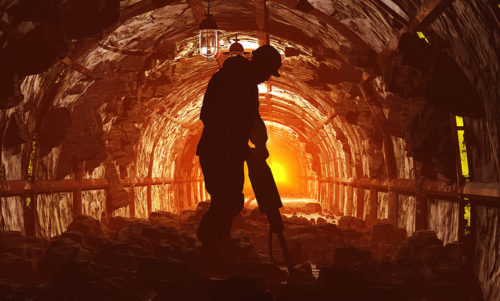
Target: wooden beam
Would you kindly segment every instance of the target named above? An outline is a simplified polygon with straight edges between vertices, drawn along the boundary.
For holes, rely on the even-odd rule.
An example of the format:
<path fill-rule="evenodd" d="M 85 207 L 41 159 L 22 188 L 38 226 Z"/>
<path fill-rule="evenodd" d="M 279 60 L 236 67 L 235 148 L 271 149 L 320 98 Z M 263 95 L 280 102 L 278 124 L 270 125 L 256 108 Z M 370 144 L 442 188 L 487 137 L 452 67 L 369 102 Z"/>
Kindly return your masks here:
<path fill-rule="evenodd" d="M 162 116 L 164 116 L 171 121 L 185 128 L 189 129 L 189 126 L 176 118 L 166 113 L 161 113 Z"/>
<path fill-rule="evenodd" d="M 409 27 L 410 31 L 422 31 L 438 17 L 448 6 L 452 4 L 454 0 L 427 0 L 421 7 L 418 11 L 415 17 L 410 21 L 410 25 Z"/>
<path fill-rule="evenodd" d="M 497 1 L 492 0 L 488 1 L 488 5 L 489 9 L 492 14 L 494 19 L 499 27 L 500 27 L 500 15 L 498 14 L 497 14 L 500 9 L 500 7 L 498 7 L 496 6 L 500 4 L 494 3 Z"/>
<path fill-rule="evenodd" d="M 99 47 L 112 52 L 126 55 L 143 57 L 149 55 L 153 52 L 135 49 L 126 49 L 114 47 L 103 42 L 99 44 Z"/>
<path fill-rule="evenodd" d="M 314 129 L 312 133 L 308 139 L 309 142 L 313 140 L 313 139 L 319 132 L 330 120 L 336 116 L 336 114 L 334 110 L 332 110 L 326 119 L 322 121 L 320 125 L 319 125 Z"/>
<path fill-rule="evenodd" d="M 32 191 L 38 194 L 49 194 L 63 192 L 71 192 L 81 188 L 82 191 L 99 190 L 109 189 L 109 182 L 105 179 L 83 179 L 80 181 L 72 179 L 65 179 L 63 180 L 37 180 L 36 182 L 32 182 L 24 180 L 4 180 L 0 181 L 0 197 L 25 196 Z M 173 184 L 174 180 L 170 178 L 127 178 L 121 179 L 121 183 L 124 187 L 139 186 Z M 204 180 L 200 177 L 195 178 L 176 179 L 174 183 L 186 183 L 202 181 Z"/>
<path fill-rule="evenodd" d="M 382 1 L 380 0 L 369 0 L 384 11 L 390 15 L 400 23 L 404 26 L 408 26 L 409 24 L 409 20 L 406 19 L 395 11 Z"/>
<path fill-rule="evenodd" d="M 68 57 L 65 57 L 60 61 L 72 69 L 86 76 L 90 79 L 99 79 L 93 75 L 92 76 L 93 71 L 87 68 L 80 64 L 81 63 L 70 61 L 72 60 Z"/>
<path fill-rule="evenodd" d="M 268 11 L 267 7 L 266 0 L 255 0 L 254 2 L 256 13 L 255 11 L 256 16 L 256 20 L 258 31 L 257 30 L 257 35 L 259 46 L 270 44 L 270 38 L 269 34 L 267 30 L 268 16 Z"/>
<path fill-rule="evenodd" d="M 348 40 L 350 41 L 353 47 L 364 50 L 371 49 L 371 46 L 367 43 L 356 33 L 347 26 L 342 23 L 334 18 L 318 10 L 319 9 L 312 8 L 308 13 L 329 25 Z M 295 10 L 298 2 L 294 0 L 268 0 L 270 1 L 290 9 Z"/>
<path fill-rule="evenodd" d="M 400 36 L 405 32 L 412 32 L 421 31 L 439 16 L 454 0 L 427 0 L 418 10 L 415 16 L 410 21 L 406 29 L 402 29 L 399 34 L 388 46 L 380 55 L 380 60 L 382 64 L 384 63 L 387 58 L 391 53 L 397 49 L 398 44 Z"/>

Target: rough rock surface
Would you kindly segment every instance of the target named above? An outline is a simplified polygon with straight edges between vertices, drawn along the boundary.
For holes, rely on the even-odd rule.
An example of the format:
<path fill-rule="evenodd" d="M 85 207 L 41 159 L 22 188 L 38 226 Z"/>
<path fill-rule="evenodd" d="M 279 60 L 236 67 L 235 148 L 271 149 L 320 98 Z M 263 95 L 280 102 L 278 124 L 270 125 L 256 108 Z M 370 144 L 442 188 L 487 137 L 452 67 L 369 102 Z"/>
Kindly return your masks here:
<path fill-rule="evenodd" d="M 461 264 L 457 243 L 444 246 L 432 231 L 418 232 L 406 240 L 389 224 L 377 224 L 374 228 L 359 232 L 351 228 L 342 229 L 329 223 L 316 224 L 300 218 L 285 218 L 287 239 L 296 265 L 294 273 L 289 275 L 263 254 L 267 248 L 267 221 L 256 210 L 243 212 L 235 221 L 232 239 L 232 265 L 216 274 L 202 270 L 199 243 L 195 237 L 195 230 L 201 216 L 189 211 L 180 216 L 156 211 L 149 220 L 127 219 L 119 217 L 110 218 L 105 225 L 90 217 L 80 215 L 62 235 L 46 240 L 23 236 L 18 232 L 0 232 L 0 288 L 3 300 L 173 300 L 294 300 L 329 300 L 333 299 L 352 300 L 368 299 L 381 300 L 483 300 L 476 277 Z M 275 250 L 275 259 L 280 257 L 279 250 Z"/>
<path fill-rule="evenodd" d="M 384 149 L 380 143 L 382 133 L 392 140 L 400 178 L 415 178 L 412 172 L 413 160 L 431 163 L 435 166 L 428 176 L 432 178 L 454 180 L 448 114 L 485 112 L 481 119 L 465 118 L 466 140 L 474 181 L 498 182 L 500 178 L 500 140 L 499 31 L 490 1 L 451 0 L 424 30 L 430 46 L 413 36 L 408 45 L 417 47 L 403 47 L 394 61 L 384 59 L 406 28 L 405 23 L 415 19 L 429 1 L 412 0 L 381 1 L 389 6 L 389 12 L 373 1 L 306 0 L 296 1 L 268 0 L 267 32 L 272 36 L 270 42 L 285 54 L 281 78 L 272 80 L 272 90 L 262 107 L 264 118 L 291 128 L 298 137 L 285 145 L 315 144 L 317 148 L 311 158 L 303 151 L 304 178 L 355 177 L 387 177 Z M 199 170 L 194 163 L 192 170 L 181 173 L 179 166 L 195 161 L 191 152 L 184 151 L 196 140 L 197 120 L 202 94 L 210 77 L 219 67 L 217 60 L 207 60 L 197 55 L 197 36 L 199 25 L 195 8 L 184 1 L 164 0 L 92 1 L 56 1 L 0 0 L 2 27 L 0 34 L 0 64 L 4 71 L 0 76 L 2 147 L 0 174 L 1 180 L 25 180 L 34 141 L 40 143 L 40 158 L 36 158 L 36 179 L 59 179 L 71 176 L 74 161 L 84 161 L 89 176 L 100 176 L 106 159 L 111 157 L 121 174 L 148 175 L 151 170 L 156 177 L 199 176 Z M 477 215 L 484 239 L 476 240 L 482 257 L 477 259 L 484 291 L 495 300 L 499 293 L 498 261 L 498 211 L 480 209 Z M 226 1 L 216 10 L 217 22 L 224 31 L 221 38 L 226 42 L 236 31 L 245 44 L 257 45 L 256 31 L 262 34 L 264 16 L 259 22 L 257 1 Z M 188 190 L 200 195 L 201 186 L 181 184 L 163 189 L 153 189 L 153 208 L 157 209 L 166 203 L 170 211 L 182 211 L 201 200 L 185 200 Z M 71 125 L 67 131 L 48 137 L 40 126 L 50 115 L 51 107 L 69 110 Z M 71 202 L 70 194 L 44 195 L 45 215 L 40 220 L 70 221 L 69 210 L 62 210 L 58 204 Z M 22 230 L 19 198 L 2 198 L 2 230 Z M 126 205 L 124 190 L 118 184 L 107 207 L 104 198 L 84 194 L 84 205 L 98 198 L 96 207 L 113 209 Z M 407 110 L 389 101 L 391 91 L 404 96 L 426 96 L 428 102 L 441 110 L 418 108 L 420 100 L 404 99 Z M 307 191 L 332 200 L 332 184 L 313 182 L 309 187 L 321 187 L 321 191 Z M 436 53 L 445 54 L 439 65 L 426 62 L 426 58 L 437 58 Z M 61 234 L 64 227 L 54 227 L 45 233 L 49 237 Z M 144 204 L 137 204 L 138 217 L 145 213 Z M 436 210 L 432 220 L 443 220 L 443 215 Z M 100 38 L 74 42 L 94 34 Z M 93 16 L 93 23 L 84 15 L 90 11 Z M 139 199 L 145 200 L 145 193 L 138 190 Z M 80 3 L 82 9 L 77 9 L 69 3 Z M 429 46 L 440 50 L 429 53 Z M 158 140 L 157 148 L 151 147 Z"/>

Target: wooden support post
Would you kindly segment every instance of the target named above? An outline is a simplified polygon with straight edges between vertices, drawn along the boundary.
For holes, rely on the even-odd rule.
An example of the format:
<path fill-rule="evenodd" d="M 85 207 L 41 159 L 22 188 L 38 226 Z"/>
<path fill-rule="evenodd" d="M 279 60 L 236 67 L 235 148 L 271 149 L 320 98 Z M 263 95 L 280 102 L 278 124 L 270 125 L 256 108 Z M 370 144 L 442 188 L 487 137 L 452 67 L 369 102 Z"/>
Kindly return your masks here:
<path fill-rule="evenodd" d="M 428 202 L 426 194 L 422 189 L 423 179 L 416 181 L 416 191 L 415 196 L 416 206 L 415 227 L 415 231 L 420 230 L 426 230 L 428 227 Z"/>
<path fill-rule="evenodd" d="M 331 210 L 333 214 L 337 214 L 337 201 L 335 197 L 336 193 L 336 187 L 334 182 L 332 181 L 330 181 L 331 193 Z"/>
<path fill-rule="evenodd" d="M 465 222 L 466 222 L 464 218 L 465 214 L 465 209 L 466 203 L 463 198 L 464 197 L 459 196 L 458 215 L 458 241 L 461 255 L 465 255 L 466 254 L 465 250 L 467 249 L 467 237 L 465 233 Z"/>
<path fill-rule="evenodd" d="M 360 185 L 358 185 L 357 188 L 357 217 L 361 219 L 364 219 L 364 196 L 364 188 Z"/>
<path fill-rule="evenodd" d="M 30 191 L 27 196 L 21 199 L 24 203 L 23 209 L 24 229 L 26 236 L 36 236 L 36 231 L 37 209 L 37 194 L 32 191 Z"/>
<path fill-rule="evenodd" d="M 199 181 L 198 184 L 198 200 L 196 202 L 196 206 L 199 202 L 203 201 L 203 185 L 201 181 Z"/>
<path fill-rule="evenodd" d="M 318 184 L 318 203 L 319 201 L 321 205 L 322 201 L 322 183 L 321 180 Z"/>
<path fill-rule="evenodd" d="M 194 210 L 199 202 L 200 196 L 199 184 L 199 180 L 197 180 L 194 184 L 195 192 L 193 202 L 193 208 Z"/>
<path fill-rule="evenodd" d="M 200 198 L 199 202 L 205 201 L 206 197 L 205 196 L 204 179 L 203 179 L 199 181 L 200 185 Z"/>
<path fill-rule="evenodd" d="M 339 214 L 344 214 L 345 206 L 345 198 L 344 185 L 340 184 L 342 183 L 337 182 L 336 184 L 338 189 L 337 196 L 339 204 L 338 206 L 339 210 Z"/>
<path fill-rule="evenodd" d="M 73 218 L 82 214 L 82 190 L 81 183 L 83 178 L 84 172 L 84 165 L 85 161 L 80 161 L 82 162 L 76 162 L 73 167 L 74 171 L 74 179 L 79 182 L 80 185 L 73 191 L 73 210 L 72 215 L 73 213 Z"/>
<path fill-rule="evenodd" d="M 36 236 L 37 212 L 37 194 L 34 189 L 30 189 L 24 198 L 21 198 L 23 202 L 23 208 L 24 228 L 26 236 Z M 31 141 L 30 146 L 30 151 L 28 154 L 28 160 L 26 168 L 26 178 L 33 187 L 35 182 L 36 176 L 36 171 L 38 154 L 37 145 L 37 136 L 35 132 Z"/>
<path fill-rule="evenodd" d="M 129 191 L 129 217 L 131 218 L 135 218 L 136 216 L 135 203 L 135 186 L 133 182 L 130 186 Z M 129 177 L 134 178 L 136 177 L 136 167 L 135 163 L 133 163 L 130 167 Z M 136 162 L 137 160 L 137 153 L 135 153 L 135 158 L 134 162 Z"/>
<path fill-rule="evenodd" d="M 152 188 L 151 183 L 148 183 L 147 188 L 147 207 L 148 219 L 151 214 L 152 210 Z"/>
<path fill-rule="evenodd" d="M 176 196 L 178 205 L 177 208 L 177 213 L 181 214 L 180 213 L 184 210 L 184 204 L 183 200 L 184 198 L 183 183 L 181 182 L 177 184 L 177 192 L 178 192 Z"/>
<path fill-rule="evenodd" d="M 378 209 L 378 192 L 374 187 L 370 187 L 369 195 L 370 201 L 370 210 L 368 223 L 373 224 L 377 221 Z"/>
<path fill-rule="evenodd" d="M 133 185 L 130 187 L 129 194 L 129 212 L 130 218 L 134 218 L 136 217 L 135 206 L 135 188 Z"/>
<path fill-rule="evenodd" d="M 166 183 L 164 183 L 159 187 L 160 191 L 160 194 L 162 198 L 160 201 L 160 210 L 164 211 L 168 211 L 167 204 L 167 196 L 166 191 L 167 191 L 166 187 L 167 187 Z"/>
<path fill-rule="evenodd" d="M 187 183 L 186 186 L 188 186 L 188 192 L 186 194 L 187 204 L 187 208 L 192 208 L 193 201 L 192 200 L 192 195 L 193 183 L 191 182 Z"/>
<path fill-rule="evenodd" d="M 270 39 L 269 34 L 267 31 L 268 11 L 266 3 L 266 0 L 255 0 L 254 3 L 256 11 L 255 16 L 256 16 L 256 20 L 257 28 L 258 28 L 257 35 L 259 46 L 265 45 L 270 43 Z"/>
<path fill-rule="evenodd" d="M 341 202 L 340 192 L 341 188 L 339 184 L 334 182 L 335 192 L 334 196 L 336 204 L 335 209 L 336 210 L 334 214 L 339 215 L 340 215 L 341 209 L 342 209 Z"/>
<path fill-rule="evenodd" d="M 326 205 L 324 205 L 327 210 L 331 210 L 331 186 L 329 182 L 327 180 L 325 183 L 325 194 L 323 202 Z"/>
<path fill-rule="evenodd" d="M 152 211 L 152 190 L 151 186 L 152 176 L 154 164 L 154 156 L 156 147 L 160 139 L 167 124 L 167 122 L 165 122 L 158 133 L 155 138 L 149 158 L 148 175 L 149 182 L 147 186 L 147 207 L 148 219 Z M 170 120 L 175 122 L 175 121 L 169 118 Z M 181 125 L 182 127 L 182 123 L 178 123 Z"/>
<path fill-rule="evenodd" d="M 471 206 L 470 211 L 471 217 L 470 232 L 469 236 L 470 242 L 469 247 L 470 245 L 470 256 L 468 262 L 470 266 L 473 266 L 474 264 L 473 260 L 475 256 L 475 250 L 477 234 L 477 205 L 471 201 L 470 206 Z"/>
<path fill-rule="evenodd" d="M 397 227 L 398 225 L 399 202 L 399 194 L 396 192 L 389 189 L 388 194 L 388 217 L 389 223 L 390 223 Z"/>
<path fill-rule="evenodd" d="M 346 213 L 346 196 L 345 185 L 341 183 L 339 183 L 339 189 L 340 199 L 339 197 L 340 205 L 340 211 L 341 215 L 345 215 Z"/>
<path fill-rule="evenodd" d="M 470 181 L 470 174 L 468 162 L 469 162 L 465 145 L 465 141 L 459 139 L 459 136 L 463 137 L 465 131 L 463 118 L 452 114 L 450 114 L 450 121 L 452 138 L 455 144 L 456 170 L 457 183 L 458 187 L 463 187 L 465 183 Z M 465 258 L 468 266 L 473 266 L 474 247 L 472 244 L 474 241 L 471 234 L 473 230 L 467 227 L 467 221 L 465 217 L 466 207 L 471 211 L 472 207 L 469 198 L 464 197 L 463 192 L 459 190 L 458 197 L 459 206 L 458 219 L 458 241 L 461 258 Z M 469 212 L 469 216 L 472 216 L 473 212 Z"/>
<path fill-rule="evenodd" d="M 347 203 L 345 213 L 344 211 L 345 215 L 353 216 L 353 188 L 352 184 L 347 184 Z"/>
<path fill-rule="evenodd" d="M 383 147 L 387 174 L 390 181 L 394 180 L 398 178 L 397 168 L 392 139 L 390 135 L 384 135 L 383 143 Z M 388 219 L 390 223 L 397 227 L 398 223 L 399 205 L 399 194 L 390 187 L 388 187 Z"/>
<path fill-rule="evenodd" d="M 334 184 L 332 182 L 328 182 L 329 191 L 328 202 L 328 209 L 331 213 L 334 209 L 334 201 L 335 203 L 334 196 Z"/>

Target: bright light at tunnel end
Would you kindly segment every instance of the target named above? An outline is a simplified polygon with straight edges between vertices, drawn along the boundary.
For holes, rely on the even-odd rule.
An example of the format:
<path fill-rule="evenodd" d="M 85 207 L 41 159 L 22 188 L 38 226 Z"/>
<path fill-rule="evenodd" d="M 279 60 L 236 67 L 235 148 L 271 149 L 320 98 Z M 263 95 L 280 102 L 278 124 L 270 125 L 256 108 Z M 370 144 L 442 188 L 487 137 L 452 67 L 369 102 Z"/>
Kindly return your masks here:
<path fill-rule="evenodd" d="M 281 163 L 271 160 L 269 161 L 269 165 L 276 183 L 286 183 L 287 181 L 287 177 L 286 170 Z"/>

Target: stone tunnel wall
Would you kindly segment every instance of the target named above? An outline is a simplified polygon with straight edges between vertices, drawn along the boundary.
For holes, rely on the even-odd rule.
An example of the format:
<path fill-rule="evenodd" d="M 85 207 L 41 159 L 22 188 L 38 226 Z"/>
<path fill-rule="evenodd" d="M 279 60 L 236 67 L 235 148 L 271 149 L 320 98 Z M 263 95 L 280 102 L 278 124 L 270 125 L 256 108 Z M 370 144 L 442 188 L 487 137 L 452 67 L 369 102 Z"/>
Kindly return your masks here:
<path fill-rule="evenodd" d="M 73 122 L 66 140 L 40 159 L 37 166 L 37 179 L 72 178 L 71 161 L 75 157 L 86 162 L 85 178 L 104 178 L 111 173 L 115 177 L 171 177 L 200 175 L 196 167 L 189 173 L 179 173 L 185 142 L 182 138 L 188 130 L 161 114 L 165 113 L 190 123 L 193 117 L 182 110 L 184 104 L 190 103 L 201 94 L 209 74 L 217 69 L 216 63 L 194 57 L 196 37 L 189 30 L 198 26 L 185 3 L 173 7 L 161 8 L 150 14 L 143 14 L 128 21 L 106 40 L 105 46 L 114 51 L 98 47 L 86 55 L 81 63 L 101 79 L 89 79 L 74 71 L 64 74 L 60 93 L 55 96 L 54 106 L 68 108 Z M 485 118 L 478 120 L 466 118 L 466 140 L 469 147 L 474 181 L 496 182 L 500 181 L 500 77 L 497 51 L 500 47 L 498 28 L 488 24 L 495 24 L 485 4 L 473 1 L 456 0 L 424 32 L 439 37 L 448 53 L 458 64 L 473 84 L 484 103 Z M 331 107 L 340 112 L 338 90 L 355 86 L 338 84 L 346 79 L 331 79 L 339 70 L 360 58 L 355 52 L 358 45 L 304 11 L 296 11 L 285 5 L 272 2 L 269 6 L 271 19 L 268 30 L 279 39 L 315 45 L 294 58 L 299 66 L 297 71 L 285 66 L 283 79 L 302 78 L 307 75 L 307 80 L 297 80 L 295 88 L 313 95 L 304 103 L 316 109 L 311 119 L 315 123 L 323 122 Z M 337 153 L 339 177 L 375 177 L 375 160 L 371 159 L 370 123 L 357 117 L 367 112 L 364 98 L 352 95 L 346 100 L 356 108 L 354 116 L 349 109 L 324 127 L 325 131 L 336 135 L 318 135 L 329 140 L 322 148 L 333 147 Z M 2 148 L 2 180 L 25 180 L 31 140 L 37 120 L 37 108 L 43 101 L 46 88 L 60 77 L 63 68 L 60 63 L 43 75 L 26 77 L 22 87 L 25 100 L 15 108 L 2 111 L 0 117 L 1 128 L 5 129 L 9 121 L 16 119 L 22 143 L 11 149 Z M 379 54 L 397 35 L 386 14 L 376 9 L 367 1 L 346 6 L 338 1 L 311 1 L 316 8 L 349 28 L 356 28 L 358 36 Z M 496 263 L 500 262 L 499 211 L 478 207 L 477 212 L 476 267 L 486 298 L 494 300 L 500 297 L 500 269 Z M 38 196 L 40 210 L 39 229 L 41 235 L 49 237 L 61 233 L 70 221 L 71 196 L 65 193 Z M 457 204 L 434 199 L 429 206 L 429 225 L 445 243 L 456 241 L 458 212 Z M 201 193 L 184 184 L 173 187 L 153 187 L 153 210 L 165 209 L 175 211 L 193 204 L 175 197 L 190 191 L 197 198 Z M 163 59 L 169 62 L 149 70 L 144 57 L 124 55 L 115 50 L 129 46 L 135 49 L 147 48 L 157 42 L 152 36 L 169 38 Z M 22 230 L 22 199 L 18 197 L 1 198 L 2 221 L 7 229 Z M 82 193 L 83 212 L 101 219 L 107 207 L 104 190 Z M 406 156 L 404 139 L 393 138 L 398 178 L 415 178 L 412 159 Z M 410 235 L 414 229 L 415 198 L 399 196 L 399 226 L 405 228 Z M 75 134 L 89 130 L 91 149 L 98 160 L 77 156 L 84 153 Z M 146 187 L 135 187 L 137 217 L 147 217 Z M 232 9 L 244 7 L 243 20 L 253 24 L 255 18 L 249 2 L 232 2 Z M 347 189 L 342 189 L 342 208 L 349 208 L 356 213 L 357 195 L 355 187 L 352 200 L 347 199 Z M 387 193 L 379 193 L 378 219 L 387 217 Z M 220 12 L 221 25 L 230 25 L 234 18 L 233 11 Z M 331 185 L 324 185 L 327 202 L 331 202 Z M 321 176 L 332 177 L 334 168 L 330 165 Z M 128 208 L 116 209 L 113 214 L 127 216 Z M 355 69 L 353 83 L 361 81 L 361 71 Z M 325 151 L 320 161 L 327 162 L 334 158 Z M 185 47 L 169 47 L 177 41 Z M 314 129 L 304 126 L 304 133 L 308 134 Z M 301 30 L 291 24 L 306 24 Z M 369 209 L 364 192 L 365 211 Z M 364 71 L 370 71 L 371 66 L 363 65 Z M 243 30 L 254 31 L 249 24 Z M 314 189 L 322 185 L 313 182 Z M 154 81 L 165 82 L 155 86 Z M 144 118 L 150 116 L 149 125 Z M 197 74 L 204 70 L 204 77 Z M 149 37 L 141 41 L 140 36 Z"/>
<path fill-rule="evenodd" d="M 449 53 L 455 60 L 475 86 L 484 103 L 485 118 L 480 120 L 465 118 L 466 133 L 465 137 L 472 169 L 472 180 L 482 182 L 500 182 L 500 84 L 500 66 L 498 52 L 500 48 L 500 34 L 489 8 L 483 2 L 461 0 L 453 2 L 444 15 L 438 18 L 429 26 L 429 30 L 438 34 L 447 44 Z M 500 210 L 478 206 L 476 218 L 476 254 L 475 263 L 476 271 L 481 283 L 485 300 L 500 300 L 500 241 L 499 237 L 500 229 Z M 441 205 L 436 206 L 435 210 L 442 210 L 438 216 L 450 222 L 458 218 L 458 213 L 450 208 L 456 205 Z M 437 228 L 451 229 L 436 218 L 432 224 Z M 444 238 L 454 239 L 454 232 L 449 232 Z"/>

